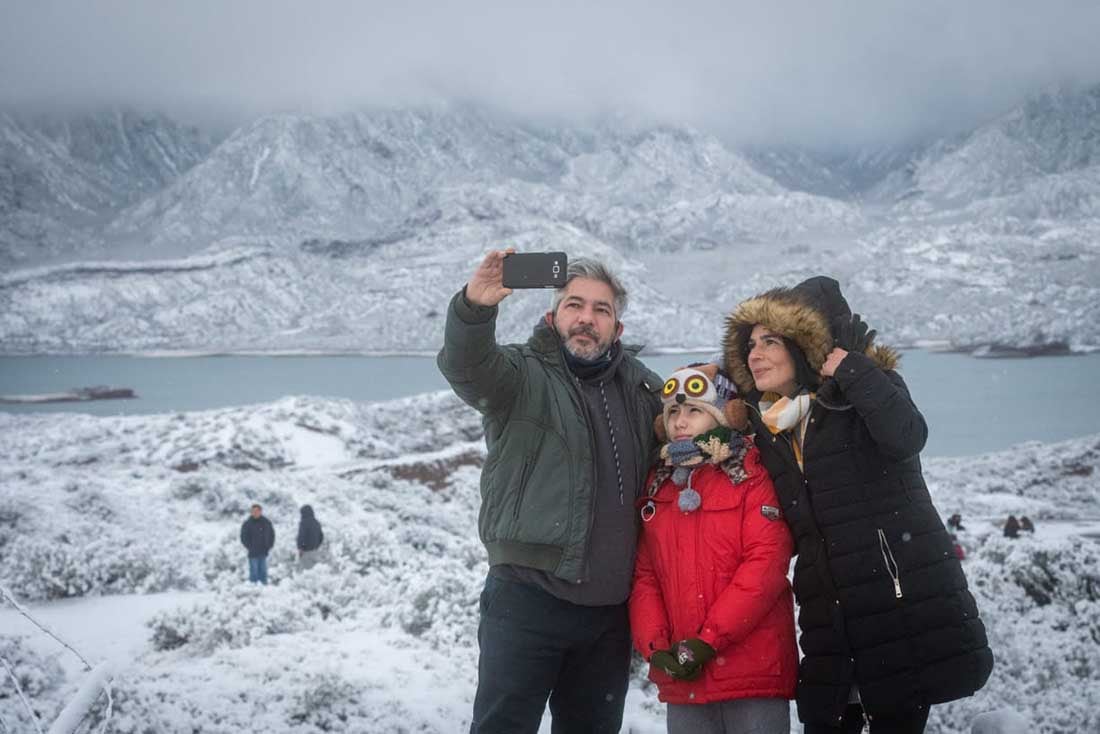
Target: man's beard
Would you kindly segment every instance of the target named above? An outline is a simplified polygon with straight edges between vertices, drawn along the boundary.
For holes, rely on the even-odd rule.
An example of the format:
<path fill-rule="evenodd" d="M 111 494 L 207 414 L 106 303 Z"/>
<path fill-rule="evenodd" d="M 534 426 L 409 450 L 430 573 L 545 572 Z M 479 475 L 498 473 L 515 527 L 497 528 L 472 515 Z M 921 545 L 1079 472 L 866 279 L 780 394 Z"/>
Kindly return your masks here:
<path fill-rule="evenodd" d="M 612 339 L 601 342 L 595 330 L 588 326 L 579 326 L 573 328 L 567 335 L 559 332 L 566 350 L 574 357 L 585 360 L 594 360 L 604 355 L 612 345 Z M 586 347 L 573 342 L 572 337 L 583 334 L 591 340 L 592 346 Z"/>

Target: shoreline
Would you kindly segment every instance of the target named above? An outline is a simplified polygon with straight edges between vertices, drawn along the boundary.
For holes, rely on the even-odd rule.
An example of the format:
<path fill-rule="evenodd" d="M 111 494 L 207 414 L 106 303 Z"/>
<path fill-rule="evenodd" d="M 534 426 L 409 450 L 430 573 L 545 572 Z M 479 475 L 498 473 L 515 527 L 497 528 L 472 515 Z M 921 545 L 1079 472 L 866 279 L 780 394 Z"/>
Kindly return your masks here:
<path fill-rule="evenodd" d="M 62 358 L 117 357 L 137 359 L 179 359 L 236 357 L 263 358 L 326 357 L 398 358 L 405 357 L 434 358 L 438 350 L 351 350 L 301 349 L 222 349 L 216 350 L 182 349 L 177 350 L 58 352 L 0 352 L 0 358 Z M 1063 343 L 1026 346 L 1016 346 L 1004 344 L 988 344 L 973 346 L 957 346 L 945 341 L 935 340 L 920 340 L 916 342 L 891 346 L 899 352 L 922 351 L 932 354 L 957 354 L 978 359 L 1029 359 L 1037 357 L 1075 357 L 1086 356 L 1100 352 L 1100 345 L 1070 345 Z M 716 354 L 721 352 L 721 346 L 669 346 L 646 348 L 640 353 L 640 357 L 685 354 Z"/>

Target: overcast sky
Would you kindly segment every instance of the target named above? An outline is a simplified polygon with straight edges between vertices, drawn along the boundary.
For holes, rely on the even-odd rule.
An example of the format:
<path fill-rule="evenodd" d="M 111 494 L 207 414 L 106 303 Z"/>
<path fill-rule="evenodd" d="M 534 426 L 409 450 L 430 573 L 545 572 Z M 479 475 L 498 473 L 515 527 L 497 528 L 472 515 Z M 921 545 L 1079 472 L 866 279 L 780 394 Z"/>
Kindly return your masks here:
<path fill-rule="evenodd" d="M 887 143 L 970 127 L 1007 110 L 1029 93 L 1058 84 L 1100 83 L 1100 3 L 1095 0 L 868 0 L 615 2 L 560 0 L 526 3 L 515 1 L 268 2 L 215 0 L 132 2 L 9 0 L 0 2 L 0 103 L 28 108 L 43 103 L 123 102 L 194 118 L 216 115 L 235 120 L 270 111 L 297 110 L 327 114 L 369 105 L 387 106 L 454 98 L 481 101 L 529 116 L 585 117 L 610 112 L 694 125 L 734 142 L 795 143 L 817 146 Z"/>

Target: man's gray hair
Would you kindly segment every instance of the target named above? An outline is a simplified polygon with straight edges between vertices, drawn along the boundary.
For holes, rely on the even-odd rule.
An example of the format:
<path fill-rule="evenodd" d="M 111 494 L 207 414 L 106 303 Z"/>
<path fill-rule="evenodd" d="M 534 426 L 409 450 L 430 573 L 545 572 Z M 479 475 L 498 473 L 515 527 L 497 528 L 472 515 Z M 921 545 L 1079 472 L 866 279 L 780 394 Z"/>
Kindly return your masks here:
<path fill-rule="evenodd" d="M 613 304 L 616 320 L 620 320 L 628 305 L 628 299 L 626 289 L 617 277 L 601 262 L 591 258 L 583 257 L 575 259 L 571 259 L 568 264 L 566 280 L 563 286 L 552 293 L 551 310 L 554 314 L 565 296 L 565 292 L 569 284 L 576 278 L 586 278 L 603 282 L 611 289 L 613 296 Z"/>

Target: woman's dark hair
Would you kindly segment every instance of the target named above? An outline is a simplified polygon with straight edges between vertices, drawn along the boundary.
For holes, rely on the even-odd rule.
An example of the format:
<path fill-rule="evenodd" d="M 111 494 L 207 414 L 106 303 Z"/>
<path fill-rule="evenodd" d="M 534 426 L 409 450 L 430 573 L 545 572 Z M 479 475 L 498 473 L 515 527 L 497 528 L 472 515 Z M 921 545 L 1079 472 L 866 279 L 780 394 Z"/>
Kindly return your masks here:
<path fill-rule="evenodd" d="M 793 361 L 795 372 L 795 380 L 798 385 L 812 391 L 817 389 L 820 384 L 820 376 L 811 367 L 804 352 L 793 340 L 783 335 L 783 341 Z"/>

